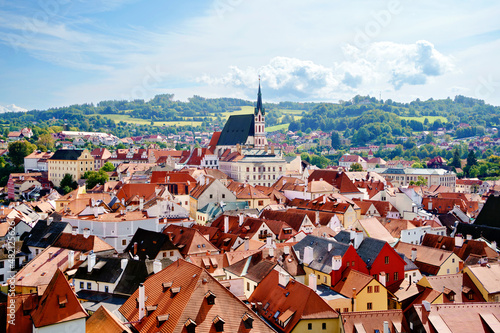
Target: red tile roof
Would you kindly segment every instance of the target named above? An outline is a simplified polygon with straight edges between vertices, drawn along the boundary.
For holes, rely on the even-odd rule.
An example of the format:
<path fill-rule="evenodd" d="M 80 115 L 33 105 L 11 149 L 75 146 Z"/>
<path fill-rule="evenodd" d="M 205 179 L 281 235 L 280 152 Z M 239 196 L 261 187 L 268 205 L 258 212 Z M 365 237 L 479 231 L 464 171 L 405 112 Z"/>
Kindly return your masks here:
<path fill-rule="evenodd" d="M 334 319 L 340 316 L 317 294 L 313 290 L 299 282 L 293 279 L 284 286 L 279 284 L 279 272 L 273 269 L 261 282 L 249 298 L 249 302 L 254 303 L 260 302 L 263 305 L 259 305 L 257 309 L 258 313 L 280 331 L 287 332 L 291 332 L 301 320 L 326 319 Z M 279 323 L 287 323 L 284 326 Z M 276 312 L 279 315 L 275 318 Z"/>
<path fill-rule="evenodd" d="M 140 332 L 185 332 L 184 324 L 192 320 L 196 325 L 196 332 L 211 332 L 215 331 L 213 320 L 218 317 L 224 321 L 224 332 L 273 332 L 261 318 L 256 315 L 243 303 L 216 280 L 203 268 L 179 259 L 180 260 L 148 278 L 144 284 L 146 299 L 145 306 L 156 306 L 152 311 L 139 322 L 137 305 L 138 290 L 118 309 L 128 321 L 132 322 L 135 329 Z M 243 320 L 247 315 L 253 319 L 253 329 L 245 329 Z M 209 305 L 206 300 L 207 293 L 215 295 L 215 301 L 213 305 Z M 157 316 L 166 316 L 161 318 L 165 320 L 159 325 Z M 178 291 L 173 295 L 172 290 Z"/>
<path fill-rule="evenodd" d="M 57 269 L 50 283 L 43 294 L 40 300 L 39 305 L 31 314 L 34 326 L 38 328 L 87 317 L 87 313 L 81 305 L 74 292 L 71 288 L 63 273 L 58 269 Z"/>

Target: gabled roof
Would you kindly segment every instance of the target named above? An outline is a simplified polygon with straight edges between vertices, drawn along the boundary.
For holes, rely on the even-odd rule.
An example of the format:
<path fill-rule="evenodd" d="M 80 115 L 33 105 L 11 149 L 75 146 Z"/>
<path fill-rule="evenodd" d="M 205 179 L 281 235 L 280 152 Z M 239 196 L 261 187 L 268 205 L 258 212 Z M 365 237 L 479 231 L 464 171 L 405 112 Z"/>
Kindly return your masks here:
<path fill-rule="evenodd" d="M 264 259 L 261 251 L 260 251 L 229 266 L 223 269 L 226 271 L 241 277 L 244 277 L 258 283 L 263 279 L 273 270 L 276 265 L 274 262 Z"/>
<path fill-rule="evenodd" d="M 500 263 L 491 263 L 487 265 L 477 265 L 467 266 L 470 271 L 481 284 L 484 288 L 489 294 L 495 294 L 500 293 Z"/>
<path fill-rule="evenodd" d="M 369 268 L 371 266 L 379 254 L 382 249 L 388 242 L 369 237 L 365 237 L 361 243 L 356 251 L 361 258 L 366 264 Z M 347 231 L 342 231 L 334 237 L 337 241 L 346 244 L 350 244 L 350 233 Z"/>
<path fill-rule="evenodd" d="M 500 228 L 500 196 L 490 195 L 486 201 L 475 221 L 474 224 L 484 226 L 482 225 L 491 227 Z"/>
<path fill-rule="evenodd" d="M 89 260 L 80 265 L 75 275 L 75 278 L 78 279 L 108 283 L 115 283 L 118 278 L 121 274 L 123 270 L 121 267 L 121 258 L 115 258 L 97 257 L 94 267 L 89 273 L 87 267 L 88 269 Z"/>
<path fill-rule="evenodd" d="M 31 314 L 34 326 L 38 328 L 87 317 L 88 315 L 81 305 L 62 272 L 58 268 L 41 298 L 38 306 Z"/>
<path fill-rule="evenodd" d="M 350 179 L 346 173 L 344 172 L 333 170 L 314 170 L 310 175 L 308 179 L 309 182 L 313 180 L 323 180 L 334 186 L 335 188 L 339 189 L 340 193 L 361 193 L 358 189 Z"/>
<path fill-rule="evenodd" d="M 325 238 L 309 235 L 293 246 L 294 250 L 299 252 L 303 260 L 304 252 L 304 248 L 309 246 L 313 248 L 313 261 L 307 266 L 313 269 L 328 274 L 332 273 L 332 257 L 337 256 L 343 256 L 348 249 L 349 245 Z M 328 244 L 332 244 L 332 250 L 328 252 Z"/>
<path fill-rule="evenodd" d="M 459 257 L 463 260 L 466 260 L 471 254 L 476 255 L 490 257 L 498 257 L 498 253 L 489 247 L 487 243 L 480 241 L 463 239 L 463 245 L 459 247 L 455 245 L 455 237 L 450 237 L 431 234 L 425 234 L 423 239 L 421 245 L 435 248 L 442 249 L 449 251 L 453 251 Z"/>
<path fill-rule="evenodd" d="M 58 149 L 50 158 L 50 160 L 76 160 L 81 157 L 82 153 L 86 150 L 74 149 Z M 89 156 L 90 159 L 93 156 Z"/>
<path fill-rule="evenodd" d="M 343 277 L 333 288 L 333 290 L 349 298 L 353 298 L 353 289 L 356 289 L 356 294 L 363 290 L 370 282 L 375 279 L 373 276 L 365 274 L 353 269 L 349 268 L 343 273 Z"/>
<path fill-rule="evenodd" d="M 373 238 L 387 242 L 393 245 L 396 241 L 389 231 L 381 224 L 377 218 L 372 217 L 372 218 L 358 220 L 359 223 L 365 232 L 366 232 L 367 236 Z"/>
<path fill-rule="evenodd" d="M 263 210 L 260 217 L 264 219 L 268 219 L 278 221 L 283 221 L 288 223 L 295 231 L 299 231 L 300 228 L 304 220 L 307 215 L 304 211 L 304 213 L 295 212 L 281 211 Z"/>
<path fill-rule="evenodd" d="M 48 225 L 46 221 L 40 220 L 35 225 L 24 239 L 24 248 L 27 249 L 27 247 L 34 247 L 45 248 L 53 244 L 57 239 L 70 224 L 67 222 L 53 222 Z"/>
<path fill-rule="evenodd" d="M 417 249 L 417 256 L 414 262 L 419 268 L 421 272 L 427 274 L 436 275 L 440 268 L 443 263 L 454 253 L 452 252 L 425 246 L 411 244 L 407 243 L 400 242 L 394 247 L 397 251 L 405 255 L 406 257 L 411 258 L 411 253 L 413 248 Z"/>
<path fill-rule="evenodd" d="M 219 139 L 217 143 L 218 146 L 234 146 L 237 144 L 245 144 L 249 136 L 254 136 L 254 114 L 245 114 L 243 115 L 231 115 L 226 122 L 225 126 L 221 132 Z"/>
<path fill-rule="evenodd" d="M 144 229 L 138 228 L 128 245 L 124 252 L 129 253 L 133 256 L 137 255 L 140 260 L 152 259 L 156 258 L 160 251 L 177 250 L 177 248 L 171 241 L 169 237 L 165 234 Z M 137 253 L 135 253 L 135 243 L 137 243 Z"/>
<path fill-rule="evenodd" d="M 348 312 L 342 313 L 343 327 L 345 333 L 375 332 L 384 332 L 384 323 L 386 320 L 389 324 L 390 332 L 409 332 L 409 329 L 406 328 L 407 324 L 402 310 L 373 311 L 359 312 Z"/>
<path fill-rule="evenodd" d="M 209 332 L 214 331 L 214 319 L 218 317 L 224 322 L 224 332 L 236 332 L 244 330 L 248 332 L 273 332 L 261 318 L 253 313 L 248 307 L 215 279 L 203 268 L 180 259 L 175 263 L 169 266 L 158 273 L 153 275 L 144 282 L 146 299 L 145 303 L 146 307 L 151 306 L 150 312 L 139 322 L 137 305 L 138 290 L 125 302 L 119 310 L 138 332 L 185 332 L 184 323 L 195 323 L 197 332 Z M 243 329 L 244 321 L 249 315 L 253 322 L 253 329 Z M 213 305 L 209 305 L 206 300 L 207 295 L 215 295 L 215 301 Z"/>
<path fill-rule="evenodd" d="M 483 302 L 485 301 L 479 289 L 475 286 L 470 277 L 467 274 L 459 273 L 457 274 L 449 274 L 437 276 L 431 276 L 423 277 L 419 284 L 424 283 L 424 279 L 428 282 L 432 289 L 442 292 L 448 293 L 453 290 L 454 298 L 453 302 L 459 303 L 466 302 Z M 472 292 L 472 299 L 469 299 L 466 295 L 470 292 Z M 450 301 L 449 297 L 445 297 L 445 303 Z"/>
<path fill-rule="evenodd" d="M 167 235 L 170 235 L 172 243 L 177 247 L 183 256 L 198 254 L 204 254 L 208 252 L 218 252 L 219 250 L 208 241 L 198 230 L 171 224 L 162 232 Z"/>
<path fill-rule="evenodd" d="M 95 253 L 106 251 L 111 251 L 115 250 L 112 246 L 105 242 L 99 237 L 94 235 L 90 235 L 87 237 L 81 234 L 74 235 L 70 233 L 61 233 L 57 240 L 52 244 L 57 247 L 78 251 L 85 252 L 93 251 Z"/>
<path fill-rule="evenodd" d="M 97 311 L 92 314 L 92 315 L 86 322 L 85 333 L 131 333 L 131 330 L 127 327 L 111 312 L 101 305 Z"/>
<path fill-rule="evenodd" d="M 291 332 L 297 325 L 300 320 L 329 319 L 334 319 L 340 317 L 322 298 L 311 289 L 303 284 L 293 279 L 287 282 L 286 287 L 279 284 L 279 272 L 273 269 L 261 282 L 249 298 L 249 302 L 254 303 L 259 303 L 257 310 L 260 315 L 274 326 L 277 330 L 285 332 Z"/>

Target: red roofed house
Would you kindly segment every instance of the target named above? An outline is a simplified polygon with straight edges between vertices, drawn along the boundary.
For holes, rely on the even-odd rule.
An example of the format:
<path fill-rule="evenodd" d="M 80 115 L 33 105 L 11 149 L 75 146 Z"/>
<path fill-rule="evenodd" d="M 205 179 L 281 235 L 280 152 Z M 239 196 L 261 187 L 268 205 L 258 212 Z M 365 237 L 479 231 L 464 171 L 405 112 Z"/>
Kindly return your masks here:
<path fill-rule="evenodd" d="M 88 315 L 80 303 L 61 270 L 57 269 L 50 283 L 40 299 L 37 308 L 31 312 L 31 316 L 33 323 L 33 332 L 47 333 L 60 332 L 85 332 L 85 323 Z"/>
<path fill-rule="evenodd" d="M 179 259 L 180 260 L 148 278 L 119 309 L 121 313 L 137 332 L 172 332 L 176 333 L 203 332 L 256 332 L 269 333 L 274 332 L 264 321 L 214 278 L 203 268 Z"/>
<path fill-rule="evenodd" d="M 365 171 L 367 167 L 367 163 L 365 159 L 357 155 L 351 155 L 347 154 L 342 156 L 339 161 L 339 165 L 347 169 L 345 170 L 349 170 L 354 163 L 358 163 L 362 166 Z"/>

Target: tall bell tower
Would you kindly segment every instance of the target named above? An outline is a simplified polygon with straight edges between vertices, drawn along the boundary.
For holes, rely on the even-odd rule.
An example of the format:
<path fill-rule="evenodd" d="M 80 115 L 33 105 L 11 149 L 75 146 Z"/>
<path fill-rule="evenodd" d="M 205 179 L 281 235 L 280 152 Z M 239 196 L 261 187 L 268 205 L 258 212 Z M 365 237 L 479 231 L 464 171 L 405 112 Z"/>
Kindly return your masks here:
<path fill-rule="evenodd" d="M 268 144 L 267 141 L 265 131 L 265 110 L 262 104 L 262 100 L 260 82 L 260 75 L 259 78 L 259 82 L 258 95 L 257 104 L 255 108 L 254 115 L 254 148 L 264 148 Z"/>

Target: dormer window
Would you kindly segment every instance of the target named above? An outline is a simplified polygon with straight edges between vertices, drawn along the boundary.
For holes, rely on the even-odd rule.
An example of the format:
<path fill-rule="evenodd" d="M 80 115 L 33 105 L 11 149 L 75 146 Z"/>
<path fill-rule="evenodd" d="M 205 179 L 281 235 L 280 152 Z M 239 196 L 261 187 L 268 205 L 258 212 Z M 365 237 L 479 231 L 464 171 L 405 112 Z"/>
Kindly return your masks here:
<path fill-rule="evenodd" d="M 169 319 L 169 314 L 163 314 L 165 315 L 161 315 L 157 316 L 157 327 L 160 327 L 163 323 Z"/>
<path fill-rule="evenodd" d="M 62 295 L 64 296 L 58 296 L 57 299 L 58 297 L 59 308 L 65 308 L 67 303 L 68 303 L 68 299 L 67 299 L 66 295 Z"/>
<path fill-rule="evenodd" d="M 188 318 L 184 325 L 186 327 L 186 331 L 189 333 L 195 333 L 196 327 L 197 325 L 195 321 L 190 318 Z"/>
<path fill-rule="evenodd" d="M 172 297 L 173 296 L 174 296 L 180 292 L 181 288 L 182 287 L 174 287 L 176 288 L 171 288 Z"/>
<path fill-rule="evenodd" d="M 254 321 L 253 317 L 248 313 L 246 311 L 242 318 L 244 326 L 247 329 L 252 329 L 253 327 L 253 321 Z"/>
<path fill-rule="evenodd" d="M 163 284 L 162 282 L 163 292 L 164 292 L 168 290 L 170 287 L 171 289 L 172 283 L 173 282 L 164 282 Z"/>
<path fill-rule="evenodd" d="M 221 317 L 217 315 L 213 320 L 213 321 L 215 328 L 216 332 L 223 332 L 224 330 L 224 326 L 225 322 L 224 321 Z"/>
<path fill-rule="evenodd" d="M 210 291 L 208 291 L 205 295 L 206 300 L 208 305 L 214 305 L 215 303 L 215 298 L 216 298 L 215 294 Z"/>
<path fill-rule="evenodd" d="M 157 306 L 156 305 L 152 305 L 150 306 L 146 306 L 146 308 L 147 316 L 148 316 L 157 309 Z"/>

